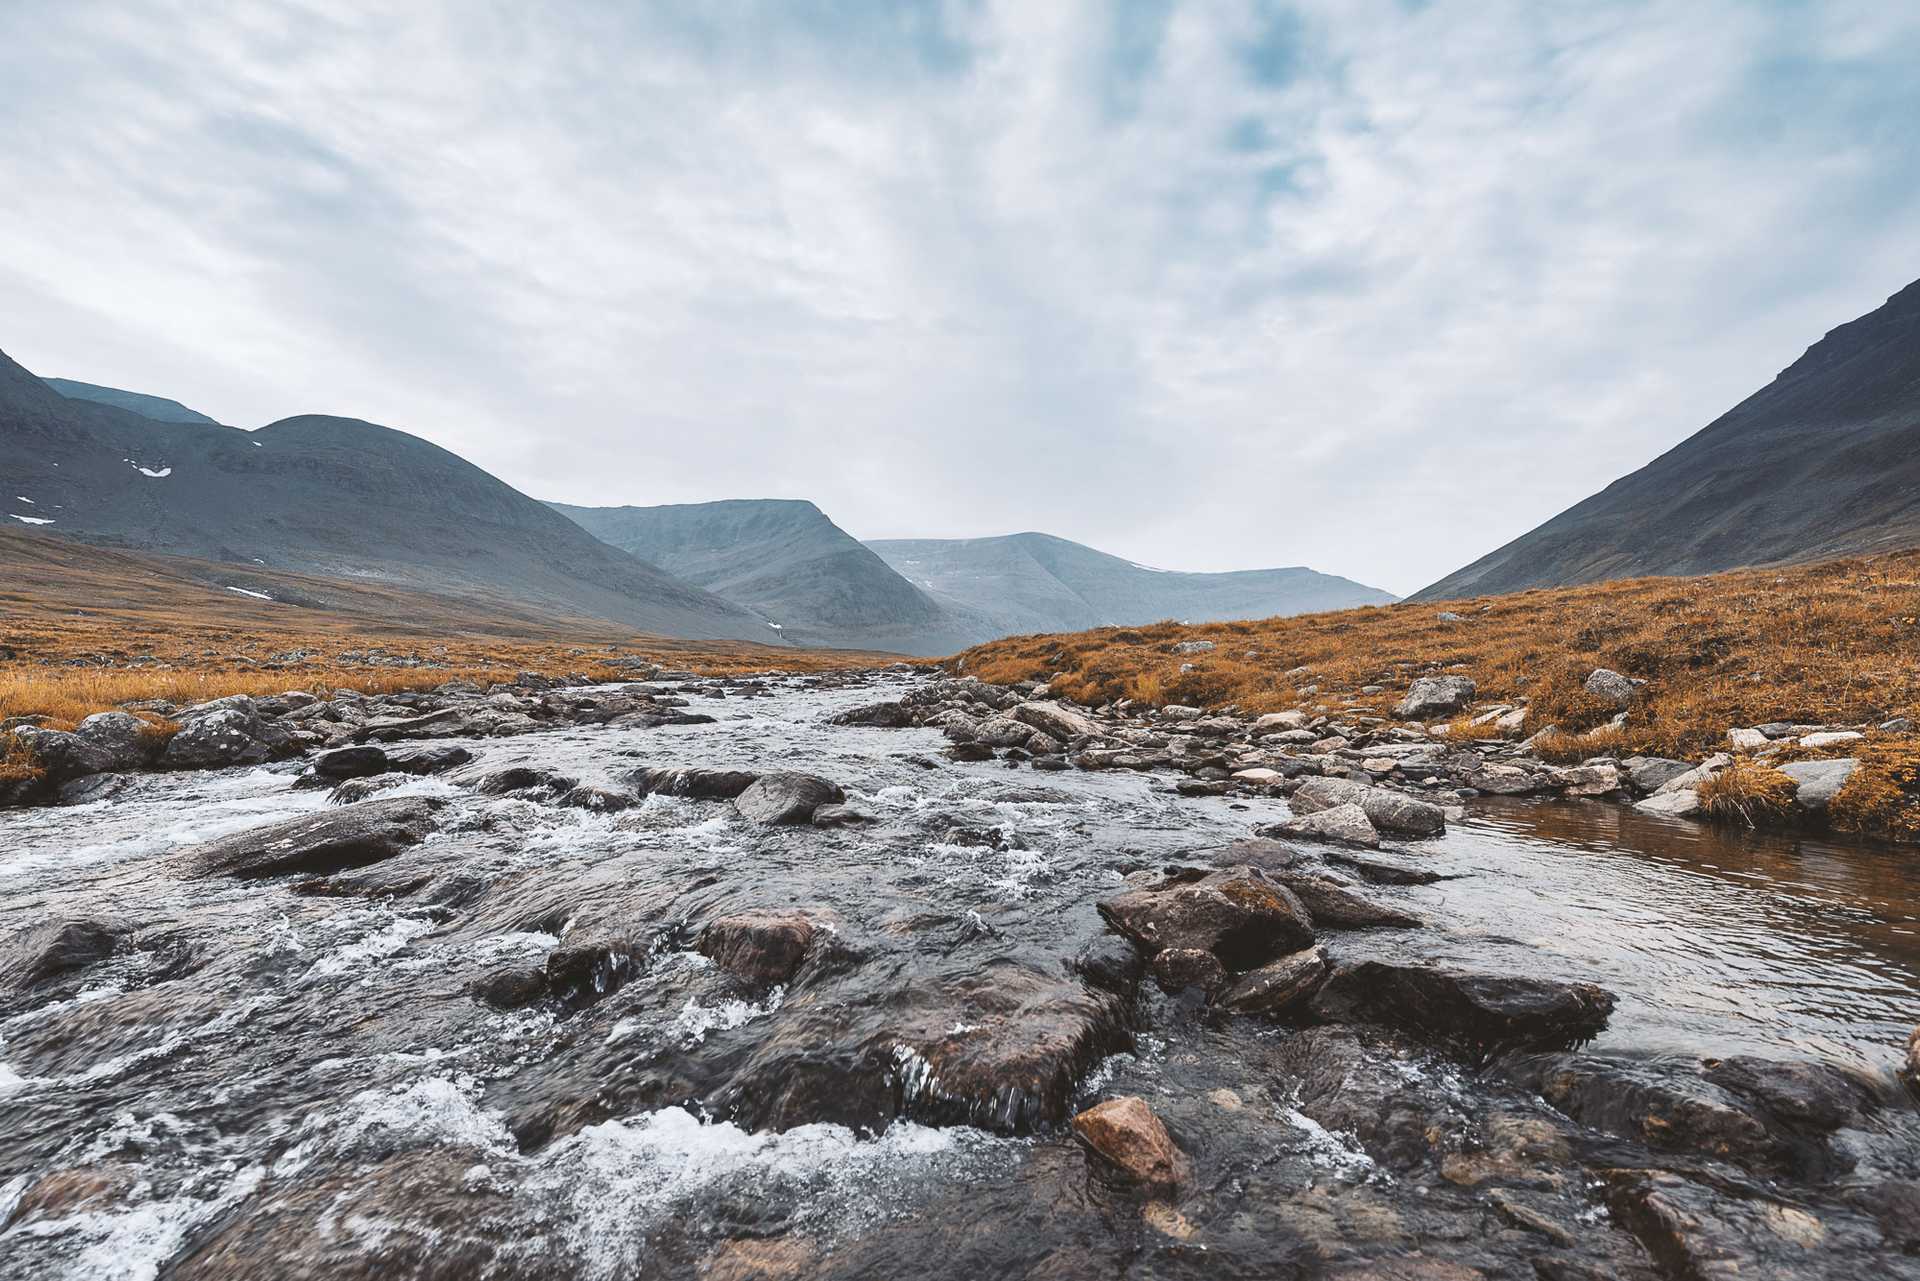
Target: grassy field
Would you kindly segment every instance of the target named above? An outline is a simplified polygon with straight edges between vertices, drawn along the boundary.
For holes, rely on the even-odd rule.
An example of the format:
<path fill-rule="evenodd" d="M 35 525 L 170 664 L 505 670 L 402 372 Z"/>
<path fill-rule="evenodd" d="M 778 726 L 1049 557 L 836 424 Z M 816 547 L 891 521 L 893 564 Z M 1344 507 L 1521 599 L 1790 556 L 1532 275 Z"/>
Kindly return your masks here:
<path fill-rule="evenodd" d="M 368 693 L 429 688 L 455 678 L 488 682 L 527 672 L 615 677 L 614 658 L 639 657 L 707 674 L 827 670 L 896 661 L 893 655 L 681 640 L 639 634 L 602 621 L 554 619 L 512 602 L 442 596 L 388 585 L 282 573 L 84 546 L 48 536 L 0 531 L 0 717 L 45 716 L 62 725 L 125 702 L 153 699 L 186 704 L 228 694 L 345 687 Z M 266 601 L 231 588 L 236 585 L 276 597 Z"/>
<path fill-rule="evenodd" d="M 1526 703 L 1525 734 L 1558 727 L 1546 750 L 1568 758 L 1645 753 L 1696 759 L 1726 746 L 1728 729 L 1775 721 L 1875 725 L 1899 715 L 1920 720 L 1920 551 L 1692 578 L 1647 578 L 1438 604 L 1405 604 L 1252 622 L 1097 629 L 1083 633 L 1008 638 L 971 649 L 955 660 L 962 671 L 994 682 L 1047 678 L 1065 696 L 1093 704 L 1121 698 L 1261 712 L 1296 709 L 1387 716 L 1414 677 L 1448 671 L 1473 677 L 1483 703 Z M 1909 737 L 1872 735 L 1835 821 L 1865 830 L 1920 836 L 1920 805 L 1911 792 L 1920 760 Z M 1602 728 L 1617 709 L 1582 689 L 1597 666 L 1644 680 L 1623 731 Z M 1181 655 L 1176 644 L 1211 640 L 1212 652 Z"/>

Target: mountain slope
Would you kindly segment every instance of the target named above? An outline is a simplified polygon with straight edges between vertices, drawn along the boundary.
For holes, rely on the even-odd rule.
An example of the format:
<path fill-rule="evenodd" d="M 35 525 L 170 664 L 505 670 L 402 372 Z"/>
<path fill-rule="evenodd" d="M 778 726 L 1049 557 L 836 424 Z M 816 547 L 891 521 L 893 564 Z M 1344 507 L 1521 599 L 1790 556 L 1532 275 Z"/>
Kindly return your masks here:
<path fill-rule="evenodd" d="M 776 641 L 782 638 L 749 612 L 594 539 L 569 521 L 450 452 L 402 432 L 355 420 L 314 416 L 290 418 L 253 432 L 198 422 L 164 423 L 112 406 L 63 396 L 0 354 L 0 518 L 95 542 L 249 565 L 372 580 L 439 591 L 497 593 L 554 612 L 596 617 L 667 635 Z"/>
<path fill-rule="evenodd" d="M 45 383 L 66 398 L 90 401 L 130 411 L 160 422 L 214 424 L 215 420 L 171 399 L 66 379 L 44 378 Z"/>
<path fill-rule="evenodd" d="M 552 503 L 551 507 L 597 537 L 723 597 L 753 609 L 797 644 L 873 648 L 928 655 L 948 654 L 987 635 L 984 622 L 948 610 L 894 572 L 880 557 L 844 532 L 813 504 L 803 500 L 729 500 L 699 504 L 598 508 Z"/>
<path fill-rule="evenodd" d="M 1047 534 L 1023 533 L 999 537 L 955 540 L 870 540 L 867 545 L 911 582 L 951 607 L 985 617 L 996 635 L 1081 629 L 1105 625 L 1135 625 L 1170 619 L 1198 622 L 1268 617 L 1392 602 L 1392 594 L 1302 567 L 1219 573 L 1190 573 L 1156 570 Z"/>
<path fill-rule="evenodd" d="M 1492 553 L 1422 590 L 1413 599 L 1432 600 L 1643 575 L 1697 574 L 1738 567 L 1920 546 L 1920 282 L 1915 282 L 1870 314 L 1832 330 L 1767 386 L 1666 454 Z"/>

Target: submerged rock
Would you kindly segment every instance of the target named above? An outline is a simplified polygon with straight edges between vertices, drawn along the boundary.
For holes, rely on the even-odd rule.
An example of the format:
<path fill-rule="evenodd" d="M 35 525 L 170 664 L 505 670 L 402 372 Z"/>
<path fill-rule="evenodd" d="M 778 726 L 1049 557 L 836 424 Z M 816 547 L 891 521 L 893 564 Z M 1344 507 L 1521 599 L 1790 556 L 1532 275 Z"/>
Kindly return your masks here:
<path fill-rule="evenodd" d="M 758 984 L 788 983 L 807 959 L 816 932 L 812 921 L 803 913 L 757 910 L 731 914 L 710 922 L 701 933 L 697 949 L 723 969 L 748 982 Z"/>
<path fill-rule="evenodd" d="M 1331 964 L 1317 946 L 1278 959 L 1243 975 L 1217 998 L 1217 1004 L 1238 1013 L 1253 1014 L 1277 1014 L 1288 1010 L 1311 996 L 1325 979 Z"/>
<path fill-rule="evenodd" d="M 1555 1049 L 1590 1039 L 1604 1027 L 1616 1001 L 1612 994 L 1594 985 L 1373 961 L 1338 970 L 1314 998 L 1313 1013 L 1329 1022 L 1375 1021 L 1421 1033 L 1479 1056 L 1521 1048 Z"/>
<path fill-rule="evenodd" d="M 737 770 L 694 767 L 642 767 L 629 776 L 629 783 L 641 797 L 652 794 L 710 800 L 732 800 L 748 789 L 760 777 L 757 773 Z"/>
<path fill-rule="evenodd" d="M 447 803 L 437 798 L 410 796 L 361 802 L 321 814 L 268 824 L 187 848 L 174 857 L 184 875 L 254 877 L 296 873 L 324 875 L 389 859 L 426 839 L 438 826 L 438 815 Z"/>
<path fill-rule="evenodd" d="M 1157 884 L 1100 903 L 1097 908 L 1108 924 L 1152 954 L 1168 948 L 1213 952 L 1228 974 L 1240 973 L 1313 944 L 1314 932 L 1308 911 L 1292 893 L 1252 866 L 1243 866 L 1207 873 L 1193 868 L 1171 874 Z"/>
<path fill-rule="evenodd" d="M 1135 1095 L 1105 1101 L 1072 1117 L 1073 1128 L 1091 1149 L 1129 1180 L 1152 1187 L 1174 1187 L 1191 1177 L 1191 1164 L 1163 1124 L 1143 1099 Z"/>
<path fill-rule="evenodd" d="M 54 918 L 18 931 L 0 945 L 0 990 L 19 991 L 77 969 L 84 968 L 110 956 L 120 941 L 134 932 L 130 922 L 109 918 Z"/>

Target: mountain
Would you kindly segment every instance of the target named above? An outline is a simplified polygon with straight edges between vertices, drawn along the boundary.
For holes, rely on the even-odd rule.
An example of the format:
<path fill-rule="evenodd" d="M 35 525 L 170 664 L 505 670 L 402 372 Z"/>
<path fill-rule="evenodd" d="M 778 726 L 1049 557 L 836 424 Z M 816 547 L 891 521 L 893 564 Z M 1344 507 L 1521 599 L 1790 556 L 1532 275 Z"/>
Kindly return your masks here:
<path fill-rule="evenodd" d="M 1221 621 L 1323 611 L 1395 601 L 1389 593 L 1302 567 L 1219 573 L 1189 573 L 1152 569 L 1054 536 L 1031 532 L 998 537 L 954 540 L 872 540 L 865 544 L 909 581 L 951 608 L 985 618 L 995 635 L 1084 629 L 1095 626 L 1141 624 L 1164 620 Z"/>
<path fill-rule="evenodd" d="M 1689 575 L 1749 566 L 1920 546 L 1920 282 L 1914 282 L 1867 315 L 1831 331 L 1764 388 L 1667 453 L 1503 547 L 1422 590 L 1412 600 L 1435 600 L 1644 575 Z"/>
<path fill-rule="evenodd" d="M 317 416 L 293 417 L 252 432 L 201 422 L 163 422 L 89 399 L 68 399 L 0 353 L 0 518 L 100 544 L 449 592 L 503 595 L 557 613 L 595 617 L 662 634 L 707 639 L 782 640 L 762 618 L 589 536 L 572 522 L 448 451 L 400 431 L 357 420 Z"/>
<path fill-rule="evenodd" d="M 882 558 L 840 529 L 812 503 L 802 500 L 731 500 L 696 504 L 601 508 L 548 504 L 598 538 L 757 613 L 794 643 L 932 655 L 949 654 L 987 637 L 986 622 L 940 604 L 896 573 Z"/>
<path fill-rule="evenodd" d="M 215 420 L 174 400 L 67 379 L 43 378 L 44 382 L 64 397 L 110 405 L 162 422 L 213 424 Z"/>

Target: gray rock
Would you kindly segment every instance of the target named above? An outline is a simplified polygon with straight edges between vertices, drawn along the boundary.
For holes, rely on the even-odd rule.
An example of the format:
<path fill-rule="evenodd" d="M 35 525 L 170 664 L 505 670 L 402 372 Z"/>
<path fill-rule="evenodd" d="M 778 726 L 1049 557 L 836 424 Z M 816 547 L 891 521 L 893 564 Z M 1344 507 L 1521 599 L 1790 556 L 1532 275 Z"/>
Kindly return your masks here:
<path fill-rule="evenodd" d="M 1817 813 L 1826 811 L 1834 798 L 1858 769 L 1858 760 L 1851 758 L 1797 762 L 1784 765 L 1779 768 L 1799 785 L 1794 800 L 1801 809 Z"/>
<path fill-rule="evenodd" d="M 82 720 L 76 728 L 76 735 L 102 751 L 112 760 L 111 770 L 130 771 L 147 766 L 158 751 L 146 722 L 128 712 L 108 711 L 91 715 Z"/>
<path fill-rule="evenodd" d="M 1657 791 L 1668 782 L 1692 769 L 1687 763 L 1666 758 L 1636 756 L 1623 761 L 1621 765 L 1633 790 L 1642 794 L 1649 794 Z"/>
<path fill-rule="evenodd" d="M 259 716 L 250 699 L 238 698 L 205 705 L 182 714 L 182 727 L 163 751 L 159 764 L 169 769 L 211 769 L 260 764 L 292 754 L 296 749 L 289 732 Z"/>
<path fill-rule="evenodd" d="M 1697 818 L 1704 812 L 1695 789 L 1683 788 L 1658 792 L 1636 803 L 1635 810 L 1664 817 L 1685 818 Z"/>
<path fill-rule="evenodd" d="M 1609 669 L 1599 668 L 1590 673 L 1582 685 L 1586 692 L 1619 708 L 1626 708 L 1631 702 L 1635 688 L 1631 680 L 1619 673 Z"/>
<path fill-rule="evenodd" d="M 95 803 L 108 800 L 132 786 L 134 780 L 131 776 L 119 773 L 97 773 L 83 776 L 61 785 L 55 798 L 58 805 L 67 806 Z"/>
<path fill-rule="evenodd" d="M 1823 731 L 1804 735 L 1799 740 L 1800 745 L 1811 748 L 1822 748 L 1860 741 L 1865 737 L 1860 731 Z"/>
<path fill-rule="evenodd" d="M 1173 648 L 1173 653 L 1183 656 L 1210 653 L 1216 649 L 1216 643 L 1212 641 L 1200 640 L 1177 643 Z"/>
<path fill-rule="evenodd" d="M 807 824 L 822 806 L 844 802 L 846 798 L 842 788 L 824 779 L 800 772 L 779 772 L 762 776 L 735 798 L 734 804 L 740 814 L 752 821 L 770 825 Z"/>
<path fill-rule="evenodd" d="M 1594 985 L 1367 960 L 1335 974 L 1313 999 L 1315 1015 L 1330 1022 L 1375 1021 L 1427 1034 L 1480 1055 L 1510 1048 L 1559 1049 L 1591 1037 L 1604 1027 L 1616 1001 L 1612 994 Z"/>
<path fill-rule="evenodd" d="M 1332 841 L 1367 848 L 1376 848 L 1380 843 L 1379 835 L 1360 804 L 1346 803 L 1305 815 L 1296 815 L 1279 823 L 1260 829 L 1262 835 Z"/>
<path fill-rule="evenodd" d="M 1758 728 L 1730 728 L 1727 735 L 1729 746 L 1735 751 L 1755 751 L 1767 747 L 1771 741 L 1768 735 Z"/>
<path fill-rule="evenodd" d="M 1396 715 L 1404 719 L 1424 719 L 1461 710 L 1471 702 L 1478 690 L 1475 682 L 1464 676 L 1450 675 L 1437 677 L 1422 677 L 1413 681 L 1407 694 L 1394 710 Z"/>
<path fill-rule="evenodd" d="M 0 944 L 0 992 L 21 990 L 60 975 L 95 963 L 110 955 L 121 938 L 133 933 L 132 924 L 113 918 L 53 918 L 18 931 Z"/>
<path fill-rule="evenodd" d="M 1101 727 L 1092 717 L 1057 702 L 1031 701 L 1016 706 L 1011 713 L 1018 720 L 1064 744 L 1076 738 L 1098 735 Z"/>
<path fill-rule="evenodd" d="M 382 748 L 370 745 L 359 745 L 339 748 L 324 752 L 313 759 L 312 768 L 315 775 L 322 778 L 333 780 L 372 776 L 387 772 L 390 766 L 387 754 Z"/>
<path fill-rule="evenodd" d="M 996 715 L 979 725 L 975 731 L 973 741 L 994 748 L 1023 746 L 1035 732 L 1032 727 L 1009 715 Z"/>
<path fill-rule="evenodd" d="M 634 771 L 629 777 L 629 783 L 639 795 L 657 794 L 695 799 L 730 800 L 739 796 L 756 781 L 759 775 L 753 772 L 695 767 L 644 767 Z"/>
<path fill-rule="evenodd" d="M 1910 733 L 1913 729 L 1913 723 L 1911 719 L 1906 717 L 1895 717 L 1881 723 L 1878 727 L 1880 731 L 1890 733 Z"/>
<path fill-rule="evenodd" d="M 1218 996 L 1216 1004 L 1242 1014 L 1277 1014 L 1311 997 L 1325 979 L 1330 969 L 1330 964 L 1318 945 L 1280 958 L 1245 974 Z"/>
<path fill-rule="evenodd" d="M 114 756 L 75 733 L 28 726 L 13 731 L 16 738 L 26 745 L 36 764 L 44 773 L 42 786 L 54 789 L 69 781 L 88 775 L 111 771 L 115 768 Z"/>
<path fill-rule="evenodd" d="M 1214 953 L 1228 973 L 1243 972 L 1313 944 L 1314 933 L 1310 917 L 1296 896 L 1254 867 L 1240 866 L 1207 873 L 1189 868 L 1097 905 L 1107 923 L 1150 953 L 1168 949 L 1194 949 Z"/>
<path fill-rule="evenodd" d="M 1349 780 L 1323 777 L 1305 780 L 1288 801 L 1295 816 L 1304 816 L 1322 812 L 1347 804 L 1360 805 L 1368 821 L 1375 829 L 1409 835 L 1433 835 L 1444 831 L 1445 813 L 1440 807 L 1396 791 Z"/>
<path fill-rule="evenodd" d="M 389 859 L 426 839 L 436 829 L 444 800 L 411 796 L 368 801 L 315 815 L 264 825 L 190 847 L 174 857 L 183 875 L 255 877 L 294 873 L 324 875 Z"/>

